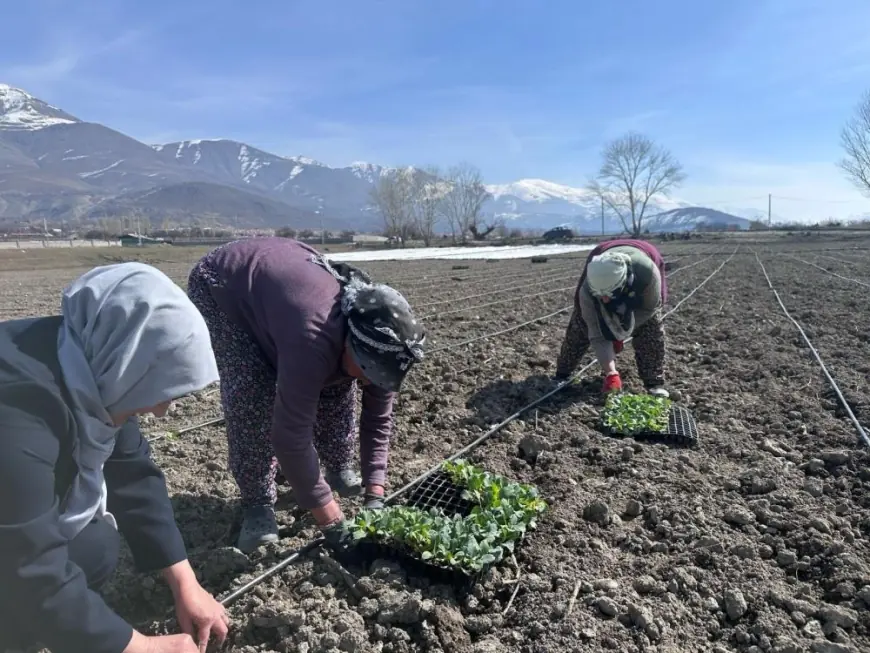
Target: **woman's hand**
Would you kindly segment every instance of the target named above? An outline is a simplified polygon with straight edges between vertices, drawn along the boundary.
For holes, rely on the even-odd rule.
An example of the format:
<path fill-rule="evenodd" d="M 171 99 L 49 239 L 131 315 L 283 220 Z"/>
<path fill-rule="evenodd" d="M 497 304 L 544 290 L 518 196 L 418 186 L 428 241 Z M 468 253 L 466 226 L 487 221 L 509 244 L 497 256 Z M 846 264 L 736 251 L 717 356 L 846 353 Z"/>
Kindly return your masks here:
<path fill-rule="evenodd" d="M 318 526 L 322 528 L 328 526 L 341 522 L 343 518 L 343 514 L 339 505 L 334 499 L 331 499 L 325 506 L 313 508 L 311 512 Z"/>
<path fill-rule="evenodd" d="M 214 597 L 200 586 L 189 563 L 185 560 L 165 570 L 164 575 L 174 596 L 176 615 L 181 630 L 195 640 L 201 653 L 205 653 L 208 644 L 213 636 L 221 646 L 227 638 L 230 621 L 225 609 Z"/>
<path fill-rule="evenodd" d="M 620 375 L 616 370 L 607 374 L 604 379 L 602 390 L 604 394 L 608 394 L 622 391 L 622 384 Z"/>

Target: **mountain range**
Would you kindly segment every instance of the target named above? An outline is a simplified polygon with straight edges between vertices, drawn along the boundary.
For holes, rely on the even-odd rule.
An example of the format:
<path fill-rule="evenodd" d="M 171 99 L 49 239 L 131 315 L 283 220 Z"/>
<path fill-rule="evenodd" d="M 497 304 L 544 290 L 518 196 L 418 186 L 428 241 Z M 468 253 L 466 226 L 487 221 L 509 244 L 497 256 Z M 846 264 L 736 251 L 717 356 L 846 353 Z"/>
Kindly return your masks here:
<path fill-rule="evenodd" d="M 238 227 L 275 227 L 284 226 L 375 231 L 382 228 L 382 221 L 370 200 L 372 188 L 382 176 L 392 174 L 396 169 L 369 163 L 354 163 L 345 167 L 332 167 L 306 157 L 284 157 L 232 140 L 195 140 L 149 145 L 98 123 L 84 121 L 17 88 L 0 83 L 0 220 L 39 220 L 93 223 L 105 218 L 138 216 L 159 223 L 167 220 L 184 223 L 197 220 Z M 581 233 L 602 232 L 600 201 L 588 191 L 537 179 L 525 179 L 510 184 L 487 186 L 492 196 L 483 208 L 486 215 L 503 219 L 510 228 L 541 229 L 568 224 Z M 749 220 L 729 214 L 665 199 L 651 205 L 646 226 L 652 231 L 680 231 L 706 225 L 732 225 L 747 229 Z M 608 233 L 620 230 L 618 219 L 606 212 L 604 228 Z"/>

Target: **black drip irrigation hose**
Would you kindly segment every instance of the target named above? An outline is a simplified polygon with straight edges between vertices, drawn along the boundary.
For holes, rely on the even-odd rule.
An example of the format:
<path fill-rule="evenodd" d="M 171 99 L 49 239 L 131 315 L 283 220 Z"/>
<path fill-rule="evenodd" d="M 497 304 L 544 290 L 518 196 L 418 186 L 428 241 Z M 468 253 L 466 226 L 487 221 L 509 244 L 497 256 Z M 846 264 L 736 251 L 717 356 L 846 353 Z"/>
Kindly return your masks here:
<path fill-rule="evenodd" d="M 827 269 L 815 263 L 801 259 L 795 256 L 786 256 L 786 257 L 807 265 L 814 267 L 832 276 L 864 286 L 870 288 L 870 283 L 842 275 Z M 825 258 L 831 258 L 830 256 Z"/>
<path fill-rule="evenodd" d="M 838 262 L 842 264 L 851 265 L 855 265 L 860 263 L 864 261 L 851 260 L 843 259 L 835 257 L 822 254 L 814 254 L 818 258 L 823 258 Z M 866 255 L 864 256 L 865 260 L 866 260 Z"/>
<path fill-rule="evenodd" d="M 209 426 L 221 424 L 225 421 L 225 417 L 218 417 L 196 424 L 182 428 L 177 431 L 172 431 L 158 435 L 148 440 L 151 443 L 169 438 L 173 439 L 181 435 Z"/>
<path fill-rule="evenodd" d="M 420 319 L 427 319 L 438 318 L 468 311 L 516 301 L 522 299 L 529 299 L 551 294 L 572 290 L 577 286 L 571 285 L 546 291 L 511 297 L 504 299 L 466 307 L 449 311 L 434 313 L 423 315 Z"/>
<path fill-rule="evenodd" d="M 453 280 L 458 274 L 469 271 L 459 270 L 454 270 L 446 274 L 431 275 L 427 279 L 426 275 L 414 277 L 393 279 L 385 278 L 384 282 L 397 287 L 402 286 L 409 293 L 431 288 Z M 493 266 L 490 265 L 483 274 L 470 274 L 459 279 L 459 281 L 481 281 L 503 277 L 506 271 L 497 272 L 493 271 Z M 516 275 L 517 278 L 539 275 L 545 272 L 552 272 L 570 269 L 573 264 L 569 264 L 550 267 L 544 270 L 524 271 Z M 406 286 L 402 284 L 420 284 L 412 286 Z"/>
<path fill-rule="evenodd" d="M 422 303 L 414 305 L 414 309 L 425 308 L 472 299 L 480 298 L 521 289 L 529 288 L 571 278 L 578 278 L 577 272 L 567 275 L 562 275 L 559 271 L 560 276 L 552 275 L 542 275 L 540 280 L 529 283 L 493 289 L 486 292 L 448 299 L 443 299 L 435 301 Z"/>
<path fill-rule="evenodd" d="M 473 338 L 463 341 L 435 348 L 429 351 L 429 355 L 457 348 L 483 340 L 494 337 L 499 336 L 549 318 L 565 313 L 573 308 L 573 303 L 569 305 L 550 313 L 498 331 Z M 683 271 L 709 260 L 713 256 L 708 256 L 703 259 L 681 267 L 669 274 L 668 279 Z"/>
<path fill-rule="evenodd" d="M 822 370 L 824 375 L 834 391 L 852 423 L 855 427 L 859 435 L 866 445 L 870 448 L 870 438 L 867 433 L 858 420 L 842 393 L 837 383 L 828 370 L 820 355 L 808 337 L 800 324 L 790 313 L 781 299 L 757 253 L 755 253 L 755 257 L 761 269 L 769 287 L 773 293 L 779 305 L 786 316 L 794 325 L 798 330 Z"/>
<path fill-rule="evenodd" d="M 483 340 L 505 334 L 510 332 L 566 312 L 572 308 L 574 304 L 571 304 L 553 312 L 498 331 L 480 336 L 456 343 L 446 345 L 432 349 L 427 353 L 430 355 L 457 348 Z"/>
<path fill-rule="evenodd" d="M 447 458 L 432 467 L 385 498 L 385 503 L 390 503 L 416 485 L 440 469 L 443 462 L 454 460 L 474 449 L 500 431 L 523 414 L 536 407 L 565 388 L 574 385 L 584 373 L 597 363 L 597 359 L 593 359 L 566 380 L 560 382 L 551 390 L 519 409 L 484 433 L 476 439 Z M 321 536 L 289 554 L 283 560 L 223 598 L 220 603 L 226 607 L 261 583 L 275 575 L 306 554 L 322 545 L 326 540 Z M 667 312 L 663 316 L 662 320 L 674 313 L 683 303 L 689 299 L 711 279 L 733 258 L 737 251 L 736 250 L 696 287 Z M 633 338 L 628 338 L 625 342 L 630 342 Z"/>

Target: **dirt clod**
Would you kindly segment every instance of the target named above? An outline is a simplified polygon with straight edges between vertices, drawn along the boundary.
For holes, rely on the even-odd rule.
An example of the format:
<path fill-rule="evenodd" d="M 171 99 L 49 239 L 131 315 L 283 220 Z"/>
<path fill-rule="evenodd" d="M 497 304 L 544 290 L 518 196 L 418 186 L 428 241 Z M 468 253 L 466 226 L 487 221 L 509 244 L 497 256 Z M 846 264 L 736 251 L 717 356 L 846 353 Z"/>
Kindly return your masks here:
<path fill-rule="evenodd" d="M 745 615 L 748 608 L 748 604 L 741 591 L 736 589 L 728 589 L 724 594 L 723 600 L 725 611 L 729 619 L 736 621 Z"/>
<path fill-rule="evenodd" d="M 599 597 L 595 603 L 596 606 L 602 614 L 608 617 L 615 617 L 619 612 L 619 608 L 615 601 L 607 597 Z"/>
<path fill-rule="evenodd" d="M 524 435 L 519 444 L 519 448 L 521 457 L 528 461 L 533 463 L 538 461 L 540 455 L 544 452 L 549 452 L 553 446 L 541 435 L 532 433 Z"/>
<path fill-rule="evenodd" d="M 612 519 L 612 515 L 611 510 L 607 503 L 597 500 L 584 507 L 583 517 L 588 521 L 604 526 L 610 525 Z"/>

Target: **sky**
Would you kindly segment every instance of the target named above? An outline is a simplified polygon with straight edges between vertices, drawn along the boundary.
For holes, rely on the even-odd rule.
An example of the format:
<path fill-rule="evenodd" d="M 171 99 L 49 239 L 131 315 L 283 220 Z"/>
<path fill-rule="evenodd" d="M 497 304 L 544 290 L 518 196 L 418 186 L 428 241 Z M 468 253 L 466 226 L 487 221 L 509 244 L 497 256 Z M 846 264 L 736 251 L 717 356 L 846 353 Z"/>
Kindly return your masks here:
<path fill-rule="evenodd" d="M 814 220 L 870 213 L 870 201 L 851 186 L 835 164 L 840 157 L 839 132 L 870 85 L 870 3 L 866 0 L 622 0 L 618 2 L 595 0 L 255 0 L 148 0 L 30 0 L 4 8 L 4 36 L 0 44 L 0 81 L 20 88 L 84 120 L 99 122 L 149 143 L 202 138 L 232 138 L 280 155 L 304 155 L 337 167 L 361 160 L 386 165 L 450 165 L 466 161 L 479 167 L 488 183 L 505 183 L 533 177 L 582 188 L 598 168 L 603 145 L 630 130 L 640 131 L 668 149 L 683 164 L 687 179 L 674 198 L 714 208 L 767 211 L 770 193 L 775 219 Z"/>

